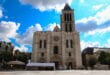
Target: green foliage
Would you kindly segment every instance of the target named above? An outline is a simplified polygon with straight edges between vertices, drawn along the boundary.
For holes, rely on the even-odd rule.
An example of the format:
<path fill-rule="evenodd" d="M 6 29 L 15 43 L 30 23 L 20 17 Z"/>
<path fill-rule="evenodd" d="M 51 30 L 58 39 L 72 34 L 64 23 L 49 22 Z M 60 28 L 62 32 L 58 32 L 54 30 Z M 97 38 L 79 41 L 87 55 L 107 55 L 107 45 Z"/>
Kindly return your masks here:
<path fill-rule="evenodd" d="M 28 59 L 32 58 L 31 57 L 31 53 L 29 53 L 19 52 L 21 51 L 17 49 L 13 55 L 14 45 L 13 47 L 12 43 L 2 42 L 0 42 L 0 63 L 2 63 L 1 66 L 1 68 L 6 69 L 10 66 L 7 64 L 7 62 L 12 61 L 17 61 L 15 60 L 21 61 L 25 63 L 27 63 Z"/>
<path fill-rule="evenodd" d="M 27 63 L 28 60 L 27 55 L 26 53 L 19 53 L 16 58 L 16 59 L 25 63 Z"/>
<path fill-rule="evenodd" d="M 3 61 L 7 62 L 13 59 L 13 54 L 12 53 L 7 51 L 4 51 L 0 53 L 0 62 L 4 62 Z"/>
<path fill-rule="evenodd" d="M 98 60 L 101 64 L 110 65 L 110 53 L 102 51 L 100 54 L 99 58 L 98 59 Z"/>
<path fill-rule="evenodd" d="M 100 53 L 99 59 L 98 57 L 98 60 L 101 64 L 105 64 L 106 53 L 103 51 Z"/>
<path fill-rule="evenodd" d="M 110 64 L 110 54 L 106 59 L 106 62 L 109 66 Z"/>

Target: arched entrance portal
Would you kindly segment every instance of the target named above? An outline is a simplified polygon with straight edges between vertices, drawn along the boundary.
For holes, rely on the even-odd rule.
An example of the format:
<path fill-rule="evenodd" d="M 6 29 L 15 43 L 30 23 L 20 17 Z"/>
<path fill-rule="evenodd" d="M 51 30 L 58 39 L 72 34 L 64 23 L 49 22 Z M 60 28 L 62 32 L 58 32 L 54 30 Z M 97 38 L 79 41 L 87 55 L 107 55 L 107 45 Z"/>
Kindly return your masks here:
<path fill-rule="evenodd" d="M 68 62 L 67 67 L 67 69 L 72 69 L 73 67 L 72 66 L 72 62 Z"/>
<path fill-rule="evenodd" d="M 53 51 L 54 54 L 58 54 L 58 46 L 54 46 Z"/>
<path fill-rule="evenodd" d="M 58 69 L 59 69 L 59 61 L 53 61 L 55 64 L 55 68 Z"/>

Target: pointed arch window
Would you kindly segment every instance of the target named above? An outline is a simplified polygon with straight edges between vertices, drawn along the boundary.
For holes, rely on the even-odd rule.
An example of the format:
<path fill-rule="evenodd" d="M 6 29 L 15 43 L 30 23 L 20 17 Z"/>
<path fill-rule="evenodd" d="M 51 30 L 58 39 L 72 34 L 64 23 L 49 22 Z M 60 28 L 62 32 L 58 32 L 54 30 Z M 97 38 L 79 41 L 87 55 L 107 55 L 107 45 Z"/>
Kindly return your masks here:
<path fill-rule="evenodd" d="M 42 48 L 42 40 L 40 40 L 39 48 Z"/>
<path fill-rule="evenodd" d="M 66 12 L 64 15 L 64 21 L 66 21 Z"/>
<path fill-rule="evenodd" d="M 41 53 L 41 57 L 44 57 L 44 53 Z"/>
<path fill-rule="evenodd" d="M 45 40 L 44 40 L 44 47 L 45 49 L 47 45 L 47 41 Z"/>
<path fill-rule="evenodd" d="M 73 40 L 70 40 L 70 43 L 72 49 L 73 47 Z"/>
<path fill-rule="evenodd" d="M 53 50 L 54 54 L 58 54 L 58 46 L 54 46 L 54 52 Z"/>
<path fill-rule="evenodd" d="M 67 21 L 69 21 L 69 14 L 67 14 Z"/>
<path fill-rule="evenodd" d="M 71 56 L 71 52 L 70 51 L 68 55 Z"/>
<path fill-rule="evenodd" d="M 66 40 L 66 48 L 68 48 L 69 47 L 68 40 Z"/>
<path fill-rule="evenodd" d="M 72 32 L 72 24 L 70 24 L 69 27 L 70 32 Z"/>
<path fill-rule="evenodd" d="M 65 25 L 65 29 L 66 33 L 68 31 L 68 27 L 66 23 Z"/>
<path fill-rule="evenodd" d="M 70 21 L 72 21 L 72 14 L 70 12 L 69 17 L 70 15 Z"/>

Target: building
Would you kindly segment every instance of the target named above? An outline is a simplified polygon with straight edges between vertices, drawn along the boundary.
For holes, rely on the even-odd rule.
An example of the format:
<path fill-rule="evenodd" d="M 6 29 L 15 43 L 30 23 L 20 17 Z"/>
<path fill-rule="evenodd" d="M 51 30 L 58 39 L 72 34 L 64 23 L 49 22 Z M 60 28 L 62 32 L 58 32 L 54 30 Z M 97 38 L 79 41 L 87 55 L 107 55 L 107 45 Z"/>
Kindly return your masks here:
<path fill-rule="evenodd" d="M 98 61 L 98 59 L 100 55 L 101 52 L 105 52 L 110 53 L 110 48 L 104 48 L 92 47 L 88 47 L 84 49 L 82 53 L 82 57 L 83 61 L 82 61 L 84 66 L 87 66 L 89 61 L 91 58 L 92 57 L 96 57 L 94 58 Z M 100 62 L 96 62 L 98 63 Z"/>
<path fill-rule="evenodd" d="M 47 31 L 45 32 L 41 31 L 37 31 L 34 33 L 33 40 L 33 47 L 31 61 L 32 62 L 50 63 L 51 62 L 55 63 L 56 70 L 57 69 L 71 69 L 80 68 L 82 65 L 82 61 L 80 47 L 79 33 L 75 30 L 75 23 L 74 14 L 74 10 L 70 8 L 70 7 L 67 3 L 62 11 L 62 13 L 60 17 L 61 22 L 60 26 L 61 24 L 61 30 L 56 24 L 56 26 L 53 31 Z"/>
<path fill-rule="evenodd" d="M 105 48 L 93 47 L 88 47 L 84 49 L 82 53 L 84 55 L 95 55 L 96 57 L 97 59 L 102 51 L 105 52 L 106 52 L 110 53 L 110 48 Z"/>

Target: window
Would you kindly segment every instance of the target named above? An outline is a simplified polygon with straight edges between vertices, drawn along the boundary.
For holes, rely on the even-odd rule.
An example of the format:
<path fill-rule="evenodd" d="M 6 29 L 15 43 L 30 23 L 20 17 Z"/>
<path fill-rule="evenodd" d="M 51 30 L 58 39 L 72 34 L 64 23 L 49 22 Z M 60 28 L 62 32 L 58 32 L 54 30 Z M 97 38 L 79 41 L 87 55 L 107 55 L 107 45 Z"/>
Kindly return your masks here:
<path fill-rule="evenodd" d="M 55 63 L 55 67 L 57 70 L 59 66 L 59 62 L 57 61 L 53 62 Z"/>
<path fill-rule="evenodd" d="M 69 52 L 69 56 L 71 56 L 71 52 Z"/>
<path fill-rule="evenodd" d="M 72 62 L 68 62 L 67 69 L 72 69 L 73 67 L 72 66 Z"/>
<path fill-rule="evenodd" d="M 67 24 L 65 24 L 65 31 L 67 32 L 68 31 Z"/>
<path fill-rule="evenodd" d="M 70 21 L 72 21 L 72 16 L 73 15 L 69 14 L 70 18 Z"/>
<path fill-rule="evenodd" d="M 66 12 L 64 15 L 64 21 L 66 21 Z"/>
<path fill-rule="evenodd" d="M 66 48 L 68 48 L 69 47 L 68 42 L 68 40 L 66 40 Z"/>
<path fill-rule="evenodd" d="M 44 57 L 44 53 L 41 53 L 41 57 Z"/>
<path fill-rule="evenodd" d="M 70 40 L 70 43 L 72 49 L 73 47 L 73 40 Z"/>
<path fill-rule="evenodd" d="M 58 46 L 54 46 L 54 54 L 58 54 Z"/>
<path fill-rule="evenodd" d="M 69 14 L 67 14 L 67 21 L 69 21 Z"/>
<path fill-rule="evenodd" d="M 42 40 L 40 40 L 39 48 L 42 48 Z"/>
<path fill-rule="evenodd" d="M 46 40 L 44 40 L 44 48 L 46 48 L 47 44 L 46 45 Z"/>
<path fill-rule="evenodd" d="M 71 23 L 69 27 L 71 28 L 69 28 L 71 33 L 72 31 L 72 26 Z"/>

